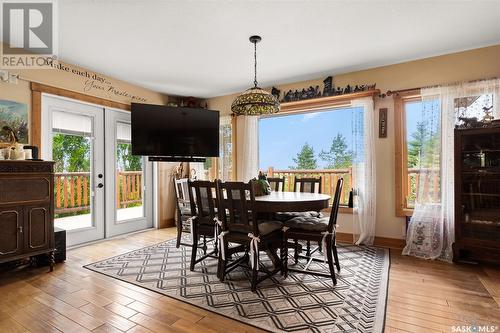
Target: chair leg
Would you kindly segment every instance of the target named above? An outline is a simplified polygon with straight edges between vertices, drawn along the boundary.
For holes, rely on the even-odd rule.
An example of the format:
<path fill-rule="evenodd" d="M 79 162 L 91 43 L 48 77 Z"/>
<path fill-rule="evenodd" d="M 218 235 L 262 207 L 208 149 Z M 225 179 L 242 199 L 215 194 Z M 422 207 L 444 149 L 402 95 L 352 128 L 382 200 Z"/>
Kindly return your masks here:
<path fill-rule="evenodd" d="M 219 238 L 215 237 L 214 242 L 214 255 L 217 256 L 218 254 L 218 248 L 219 244 L 218 243 L 218 239 Z"/>
<path fill-rule="evenodd" d="M 306 246 L 306 256 L 309 257 L 311 256 L 310 245 L 310 241 L 307 241 Z"/>
<path fill-rule="evenodd" d="M 197 254 L 198 244 L 198 238 L 196 223 L 193 223 L 193 230 L 191 230 L 193 242 L 192 243 L 192 248 L 190 266 L 190 270 L 193 271 L 194 271 L 195 263 Z"/>
<path fill-rule="evenodd" d="M 249 260 L 253 260 L 252 277 L 251 284 L 251 288 L 252 292 L 255 292 L 256 290 L 258 274 L 258 269 L 259 271 L 258 263 L 259 253 L 258 250 L 255 256 Z"/>
<path fill-rule="evenodd" d="M 337 248 L 335 244 L 335 241 L 333 241 L 333 246 L 332 246 L 334 261 L 335 259 L 335 265 L 337 269 L 338 272 L 340 272 L 340 264 L 339 262 Z"/>
<path fill-rule="evenodd" d="M 295 264 L 298 264 L 299 255 L 298 252 L 298 241 L 296 238 L 294 241 L 295 246 L 294 247 L 294 260 Z"/>
<path fill-rule="evenodd" d="M 337 283 L 333 261 L 332 252 L 332 244 L 333 246 L 332 238 L 328 238 L 327 241 L 327 248 L 325 249 L 327 252 L 327 258 L 329 269 L 333 283 L 333 285 L 336 285 Z"/>
<path fill-rule="evenodd" d="M 177 228 L 177 235 L 176 248 L 179 248 L 180 246 L 181 239 L 182 233 L 182 222 L 180 217 L 178 215 Z"/>
<path fill-rule="evenodd" d="M 282 269 L 281 274 L 285 279 L 288 275 L 288 264 L 287 266 L 288 258 L 288 240 L 286 236 L 284 236 L 284 239 L 282 247 Z"/>
<path fill-rule="evenodd" d="M 218 275 L 220 281 L 223 282 L 224 282 L 226 272 L 227 260 L 228 258 L 225 260 L 222 259 L 222 249 L 221 252 L 219 254 Z M 227 242 L 222 242 L 220 245 L 221 248 L 224 247 L 225 253 L 229 253 L 228 252 Z"/>
<path fill-rule="evenodd" d="M 204 234 L 203 239 L 203 252 L 205 256 L 207 253 L 207 244 L 206 237 Z"/>

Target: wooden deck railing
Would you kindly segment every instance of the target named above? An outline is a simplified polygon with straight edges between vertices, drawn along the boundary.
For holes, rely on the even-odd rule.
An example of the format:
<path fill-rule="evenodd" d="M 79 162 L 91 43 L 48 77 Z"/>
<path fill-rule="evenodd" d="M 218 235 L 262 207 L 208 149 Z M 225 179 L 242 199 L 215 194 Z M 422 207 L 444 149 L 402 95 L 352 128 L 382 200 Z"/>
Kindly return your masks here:
<path fill-rule="evenodd" d="M 59 214 L 80 212 L 89 211 L 90 207 L 90 196 L 91 192 L 90 185 L 90 172 L 70 172 L 68 173 L 55 173 L 55 213 Z M 142 171 L 126 171 L 117 173 L 116 185 L 116 208 L 126 208 L 133 204 L 142 202 Z"/>
<path fill-rule="evenodd" d="M 349 193 L 352 187 L 353 182 L 351 169 L 327 169 L 305 170 L 293 169 L 295 170 L 277 170 L 272 167 L 265 171 L 268 177 L 285 177 L 284 191 L 294 191 L 294 181 L 295 177 L 322 177 L 322 185 L 321 183 L 322 193 L 327 194 L 333 197 L 337 180 L 342 177 L 344 178 L 344 184 L 341 197 L 341 205 L 348 205 Z"/>
<path fill-rule="evenodd" d="M 341 200 L 341 205 L 348 205 L 349 192 L 353 186 L 353 179 L 351 169 L 328 169 L 306 170 L 276 170 L 272 167 L 269 167 L 268 170 L 262 170 L 270 177 L 285 177 L 285 191 L 293 191 L 294 181 L 295 177 L 322 177 L 322 185 L 323 193 L 327 194 L 333 197 L 335 186 L 338 178 L 343 177 L 345 182 L 342 193 Z M 408 173 L 406 199 L 408 208 L 413 208 L 415 203 L 416 194 L 420 186 L 423 186 L 423 189 L 429 196 L 423 200 L 430 202 L 438 202 L 440 198 L 440 181 L 439 172 L 434 169 L 409 168 Z"/>
<path fill-rule="evenodd" d="M 427 202 L 439 202 L 441 193 L 440 190 L 440 174 L 439 169 L 423 168 L 409 168 L 408 173 L 406 191 L 406 208 L 414 208 L 416 196 L 419 189 L 422 185 L 422 193 L 426 193 L 428 194 L 426 198 L 421 198 L 422 201 Z"/>

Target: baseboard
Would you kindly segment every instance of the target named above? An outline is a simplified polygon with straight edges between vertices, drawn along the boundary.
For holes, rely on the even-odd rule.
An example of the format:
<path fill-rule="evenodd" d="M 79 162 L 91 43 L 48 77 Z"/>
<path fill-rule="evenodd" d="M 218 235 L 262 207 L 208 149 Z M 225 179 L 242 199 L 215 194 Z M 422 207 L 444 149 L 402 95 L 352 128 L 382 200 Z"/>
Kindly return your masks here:
<path fill-rule="evenodd" d="M 405 240 L 403 239 L 396 239 L 392 238 L 378 237 L 376 236 L 374 240 L 374 244 L 375 246 L 401 250 L 404 248 L 405 244 Z M 338 232 L 337 234 L 336 232 L 336 237 L 339 242 L 346 243 L 353 243 L 354 241 L 353 234 L 349 233 L 342 233 Z"/>

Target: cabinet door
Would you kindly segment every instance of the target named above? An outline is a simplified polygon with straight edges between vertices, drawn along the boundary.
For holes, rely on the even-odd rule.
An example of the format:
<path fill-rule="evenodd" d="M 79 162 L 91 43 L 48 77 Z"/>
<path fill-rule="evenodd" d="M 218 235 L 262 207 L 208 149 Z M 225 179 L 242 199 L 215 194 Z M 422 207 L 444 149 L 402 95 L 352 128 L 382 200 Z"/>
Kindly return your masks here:
<path fill-rule="evenodd" d="M 25 233 L 24 237 L 25 247 L 25 252 L 37 251 L 47 249 L 51 247 L 51 236 L 52 238 L 51 230 L 53 230 L 52 223 L 50 216 L 50 206 L 46 205 L 47 206 L 29 206 L 25 207 Z"/>
<path fill-rule="evenodd" d="M 0 260 L 2 261 L 7 258 L 17 255 L 23 252 L 23 208 L 18 206 L 14 207 L 4 207 L 0 208 Z"/>

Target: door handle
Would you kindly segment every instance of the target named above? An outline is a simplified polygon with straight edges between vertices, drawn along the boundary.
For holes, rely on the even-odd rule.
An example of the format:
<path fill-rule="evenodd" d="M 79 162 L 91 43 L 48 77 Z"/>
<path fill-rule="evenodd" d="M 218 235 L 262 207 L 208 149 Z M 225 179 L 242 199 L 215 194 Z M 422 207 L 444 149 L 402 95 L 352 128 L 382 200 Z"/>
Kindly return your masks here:
<path fill-rule="evenodd" d="M 101 183 L 100 183 L 96 186 L 99 188 L 103 188 L 105 186 Z"/>

